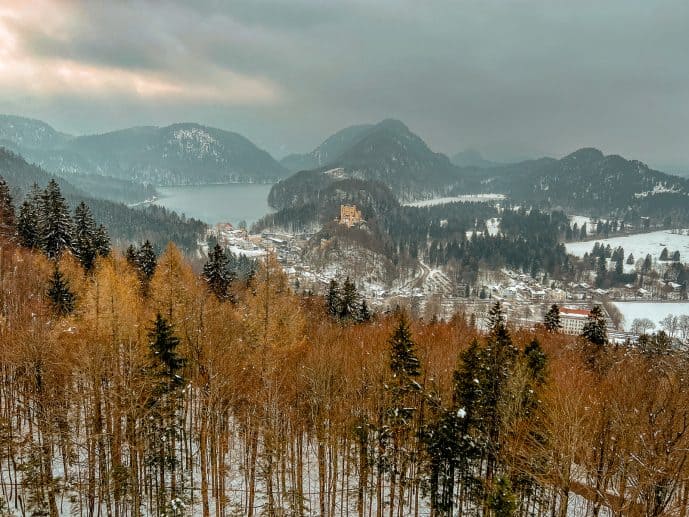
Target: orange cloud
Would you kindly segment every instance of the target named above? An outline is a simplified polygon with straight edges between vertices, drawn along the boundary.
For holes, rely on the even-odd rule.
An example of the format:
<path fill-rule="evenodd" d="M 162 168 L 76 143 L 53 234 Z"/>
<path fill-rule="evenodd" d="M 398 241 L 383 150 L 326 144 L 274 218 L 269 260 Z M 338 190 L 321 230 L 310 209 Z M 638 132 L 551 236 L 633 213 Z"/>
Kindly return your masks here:
<path fill-rule="evenodd" d="M 279 88 L 271 82 L 262 78 L 252 77 L 229 70 L 210 67 L 200 71 L 198 75 L 203 77 L 203 82 L 175 76 L 174 72 L 155 72 L 135 70 L 79 62 L 69 58 L 37 56 L 27 51 L 21 40 L 21 34 L 33 30 L 57 39 L 69 39 L 70 13 L 69 4 L 42 1 L 38 2 L 19 2 L 15 5 L 6 3 L 0 5 L 0 96 L 15 93 L 30 93 L 38 96 L 79 95 L 99 96 L 122 95 L 144 98 L 210 102 L 229 104 L 251 104 L 272 103 L 279 98 Z"/>

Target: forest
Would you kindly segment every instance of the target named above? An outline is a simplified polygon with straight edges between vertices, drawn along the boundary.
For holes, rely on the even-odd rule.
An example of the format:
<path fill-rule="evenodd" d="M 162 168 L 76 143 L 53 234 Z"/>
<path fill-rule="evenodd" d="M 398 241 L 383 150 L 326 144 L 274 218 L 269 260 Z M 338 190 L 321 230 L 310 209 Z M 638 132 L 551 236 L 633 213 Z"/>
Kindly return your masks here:
<path fill-rule="evenodd" d="M 516 329 L 505 319 L 499 303 L 491 309 L 483 332 L 461 310 L 449 321 L 411 319 L 400 311 L 349 318 L 363 311 L 352 278 L 328 297 L 296 295 L 274 256 L 269 257 L 242 278 L 231 271 L 232 260 L 216 247 L 203 269 L 197 272 L 172 243 L 158 256 L 148 244 L 97 256 L 87 269 L 70 247 L 53 254 L 20 246 L 11 224 L 2 224 L 0 250 L 0 507 L 3 515 L 204 515 L 320 515 L 324 516 L 481 515 L 685 515 L 689 493 L 689 386 L 686 379 L 687 357 L 649 336 L 638 348 L 609 345 L 602 322 L 592 315 L 582 336 L 562 335 L 552 311 L 542 328 Z"/>

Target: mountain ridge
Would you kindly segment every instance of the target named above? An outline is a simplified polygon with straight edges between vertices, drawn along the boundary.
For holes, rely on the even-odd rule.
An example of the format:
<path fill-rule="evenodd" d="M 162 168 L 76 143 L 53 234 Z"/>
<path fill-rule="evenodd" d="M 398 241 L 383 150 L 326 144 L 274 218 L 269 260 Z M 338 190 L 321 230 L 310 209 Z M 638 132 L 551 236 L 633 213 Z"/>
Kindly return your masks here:
<path fill-rule="evenodd" d="M 58 132 L 42 121 L 3 114 L 0 118 L 0 139 L 6 146 L 49 171 L 65 177 L 75 174 L 94 174 L 147 184 L 166 185 L 183 185 L 240 182 L 273 182 L 288 175 L 288 171 L 266 152 L 238 133 L 190 122 L 177 123 L 162 127 L 154 126 L 139 126 L 91 135 L 74 136 Z"/>

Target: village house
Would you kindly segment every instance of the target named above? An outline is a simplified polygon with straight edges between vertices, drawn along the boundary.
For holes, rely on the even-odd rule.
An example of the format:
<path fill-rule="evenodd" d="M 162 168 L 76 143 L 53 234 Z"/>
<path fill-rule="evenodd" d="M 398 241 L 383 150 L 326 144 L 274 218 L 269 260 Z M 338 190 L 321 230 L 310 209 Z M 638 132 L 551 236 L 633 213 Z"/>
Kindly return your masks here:
<path fill-rule="evenodd" d="M 562 331 L 566 334 L 577 335 L 581 333 L 588 319 L 591 310 L 578 308 L 560 307 L 560 322 L 562 326 Z"/>

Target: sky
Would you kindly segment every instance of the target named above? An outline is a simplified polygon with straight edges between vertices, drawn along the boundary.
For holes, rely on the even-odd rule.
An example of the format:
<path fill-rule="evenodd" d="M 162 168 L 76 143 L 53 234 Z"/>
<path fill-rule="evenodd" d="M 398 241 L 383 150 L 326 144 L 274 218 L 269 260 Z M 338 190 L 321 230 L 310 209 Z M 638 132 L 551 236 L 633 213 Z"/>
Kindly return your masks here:
<path fill-rule="evenodd" d="M 685 0 L 323 0 L 112 0 L 0 0 L 0 112 L 35 117 L 71 134 L 99 133 L 136 125 L 164 125 L 187 120 L 239 132 L 278 158 L 288 153 L 309 151 L 332 133 L 346 126 L 394 117 L 403 121 L 435 150 L 450 154 L 469 148 L 480 150 L 487 158 L 502 161 L 546 155 L 559 157 L 585 145 L 640 160 L 657 167 L 689 170 L 689 3 Z"/>

